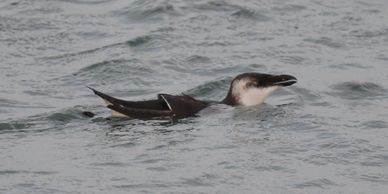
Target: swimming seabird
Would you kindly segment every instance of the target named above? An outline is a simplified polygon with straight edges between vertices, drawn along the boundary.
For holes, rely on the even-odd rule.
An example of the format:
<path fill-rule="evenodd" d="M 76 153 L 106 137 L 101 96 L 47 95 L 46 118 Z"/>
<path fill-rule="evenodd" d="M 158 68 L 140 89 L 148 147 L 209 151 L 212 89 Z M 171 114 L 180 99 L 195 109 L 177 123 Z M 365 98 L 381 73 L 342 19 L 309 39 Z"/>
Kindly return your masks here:
<path fill-rule="evenodd" d="M 140 119 L 165 118 L 173 118 L 178 119 L 193 116 L 203 109 L 215 103 L 219 103 L 234 106 L 253 106 L 262 104 L 269 95 L 281 87 L 289 86 L 297 82 L 297 80 L 294 76 L 288 75 L 276 75 L 257 73 L 244 73 L 235 77 L 232 81 L 228 92 L 225 98 L 219 102 L 214 102 L 198 100 L 188 95 L 183 95 L 157 94 L 157 98 L 152 100 L 136 101 L 129 101 L 115 98 L 89 87 L 93 92 L 104 100 L 108 108 L 112 110 L 112 116 L 128 117 Z"/>

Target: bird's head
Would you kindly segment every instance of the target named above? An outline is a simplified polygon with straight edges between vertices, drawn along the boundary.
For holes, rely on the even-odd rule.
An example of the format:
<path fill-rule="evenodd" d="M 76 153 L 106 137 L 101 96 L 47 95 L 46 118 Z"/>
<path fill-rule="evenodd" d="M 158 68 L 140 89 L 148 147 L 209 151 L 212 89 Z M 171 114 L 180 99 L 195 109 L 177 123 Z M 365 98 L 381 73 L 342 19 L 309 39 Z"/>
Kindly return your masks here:
<path fill-rule="evenodd" d="M 275 75 L 256 73 L 244 73 L 235 77 L 231 83 L 229 91 L 226 97 L 223 101 L 223 103 L 233 106 L 251 106 L 258 105 L 264 102 L 267 97 L 276 90 L 281 87 L 289 86 L 297 82 L 297 80 L 294 76 L 288 75 Z"/>

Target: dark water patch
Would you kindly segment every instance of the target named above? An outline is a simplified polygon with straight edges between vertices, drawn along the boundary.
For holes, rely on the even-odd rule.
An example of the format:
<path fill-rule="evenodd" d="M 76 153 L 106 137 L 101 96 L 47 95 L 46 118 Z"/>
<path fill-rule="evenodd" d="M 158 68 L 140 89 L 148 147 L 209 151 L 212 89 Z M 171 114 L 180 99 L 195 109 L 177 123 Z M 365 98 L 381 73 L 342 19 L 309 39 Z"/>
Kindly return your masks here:
<path fill-rule="evenodd" d="M 0 98 L 0 107 L 5 107 L 3 108 L 8 107 L 27 107 L 30 105 L 27 103 L 11 99 L 6 99 Z"/>
<path fill-rule="evenodd" d="M 384 121 L 379 120 L 375 120 L 373 121 L 368 121 L 363 123 L 362 126 L 365 129 L 388 129 L 388 123 Z"/>
<path fill-rule="evenodd" d="M 83 115 L 82 112 L 71 110 L 69 110 L 64 112 L 58 113 L 54 113 L 48 116 L 47 119 L 51 121 L 57 121 L 67 123 L 74 120 L 79 119 L 84 119 L 86 116 Z"/>
<path fill-rule="evenodd" d="M 372 67 L 368 67 L 364 65 L 357 63 L 343 63 L 341 64 L 335 64 L 328 66 L 331 68 L 339 69 L 343 70 L 354 69 L 367 69 Z"/>
<path fill-rule="evenodd" d="M 361 165 L 368 167 L 385 167 L 383 166 L 388 165 L 388 154 L 373 154 L 373 155 L 366 158 L 361 161 L 360 162 Z"/>
<path fill-rule="evenodd" d="M 210 183 L 206 180 L 204 180 L 200 178 L 189 178 L 187 179 L 183 179 L 183 182 L 180 184 L 186 185 L 190 187 L 211 187 L 212 185 L 212 183 Z"/>
<path fill-rule="evenodd" d="M 40 89 L 41 90 L 37 89 L 39 90 L 26 90 L 22 92 L 25 93 L 31 96 L 38 96 L 36 97 L 41 96 L 46 96 L 52 91 L 48 90 L 44 90 Z"/>
<path fill-rule="evenodd" d="M 150 192 L 146 190 L 152 188 L 169 188 L 174 185 L 168 184 L 170 185 L 167 185 L 164 183 L 144 183 L 140 184 L 127 184 L 117 185 L 113 185 L 113 187 L 123 189 L 146 189 L 141 191 L 144 193 L 148 193 Z"/>
<path fill-rule="evenodd" d="M 383 60 L 384 61 L 388 61 L 388 56 L 386 55 L 381 54 L 377 56 L 376 59 Z"/>
<path fill-rule="evenodd" d="M 120 143 L 110 146 L 111 147 L 123 147 L 128 148 L 133 147 L 138 144 L 134 143 L 136 142 L 128 141 L 130 142 L 123 142 L 125 143 L 120 142 Z"/>
<path fill-rule="evenodd" d="M 372 183 L 376 183 L 376 182 L 384 184 L 388 184 L 388 176 L 386 174 L 382 173 L 369 173 L 367 174 L 362 174 L 360 177 L 360 179 L 368 181 Z"/>
<path fill-rule="evenodd" d="M 239 6 L 231 4 L 226 1 L 222 0 L 213 0 L 205 3 L 202 3 L 194 5 L 194 6 L 197 10 L 206 11 L 227 12 L 232 11 L 233 11 L 239 8 Z"/>
<path fill-rule="evenodd" d="M 151 51 L 160 49 L 164 48 L 165 50 L 167 46 L 170 44 L 171 40 L 169 40 L 169 35 L 165 33 L 161 33 L 163 34 L 155 34 L 140 36 L 130 40 L 125 43 L 133 49 L 137 49 L 143 51 Z"/>
<path fill-rule="evenodd" d="M 31 123 L 15 121 L 10 121 L 12 122 L 0 123 L 0 131 L 16 130 L 21 129 L 26 129 L 31 127 L 35 125 L 36 124 Z"/>
<path fill-rule="evenodd" d="M 7 176 L 17 174 L 28 174 L 45 175 L 52 175 L 57 173 L 59 172 L 53 171 L 36 171 L 20 170 L 0 170 L 0 176 Z"/>
<path fill-rule="evenodd" d="M 69 3 L 80 4 L 93 5 L 102 4 L 112 1 L 110 0 L 58 0 L 56 1 L 61 1 Z"/>
<path fill-rule="evenodd" d="M 146 168 L 147 170 L 159 172 L 166 172 L 170 169 L 169 168 L 160 166 L 161 167 L 150 167 Z"/>
<path fill-rule="evenodd" d="M 188 63 L 195 64 L 207 63 L 211 63 L 211 58 L 204 56 L 197 55 L 193 55 L 188 57 L 184 60 Z"/>
<path fill-rule="evenodd" d="M 160 33 L 170 33 L 175 31 L 176 29 L 172 27 L 168 26 L 169 27 L 160 27 L 157 29 L 150 32 L 157 34 Z"/>
<path fill-rule="evenodd" d="M 145 44 L 151 41 L 152 37 L 150 36 L 142 36 L 135 38 L 131 40 L 127 41 L 127 44 L 132 47 L 137 47 L 137 46 Z"/>
<path fill-rule="evenodd" d="M 231 16 L 236 18 L 243 19 L 248 19 L 254 21 L 269 21 L 271 18 L 252 9 L 240 7 L 239 10 L 234 12 Z"/>
<path fill-rule="evenodd" d="M 300 189 L 304 189 L 310 187 L 317 187 L 323 189 L 333 186 L 334 186 L 338 185 L 334 182 L 330 180 L 325 178 L 320 178 L 322 179 L 319 179 L 308 181 L 303 182 L 295 185 L 296 188 Z"/>
<path fill-rule="evenodd" d="M 383 28 L 385 29 L 380 29 L 372 31 L 368 30 L 370 31 L 358 31 L 354 32 L 355 34 L 353 35 L 359 38 L 375 38 L 384 37 L 388 37 L 388 28 Z"/>
<path fill-rule="evenodd" d="M 345 45 L 340 42 L 341 41 L 331 39 L 331 38 L 326 37 L 322 37 L 318 39 L 308 38 L 309 39 L 304 39 L 304 41 L 316 44 L 325 46 L 336 49 L 343 48 Z"/>
<path fill-rule="evenodd" d="M 89 108 L 78 106 L 71 108 L 62 110 L 58 112 L 51 112 L 35 115 L 29 117 L 16 120 L 12 120 L 0 123 L 0 133 L 18 133 L 22 134 L 26 132 L 35 132 L 37 133 L 49 130 L 59 130 L 65 128 L 65 124 L 73 122 L 75 120 L 83 120 L 87 121 L 90 118 L 82 114 L 84 110 Z"/>
<path fill-rule="evenodd" d="M 328 93 L 334 96 L 349 100 L 358 100 L 376 98 L 374 97 L 382 96 L 385 92 L 386 94 L 386 89 L 379 85 L 371 82 L 345 82 L 337 84 L 336 84 L 330 87 L 335 91 Z"/>
<path fill-rule="evenodd" d="M 116 11 L 113 14 L 121 16 L 126 18 L 135 23 L 140 23 L 148 21 L 158 21 L 163 20 L 165 16 L 173 17 L 174 16 L 178 16 L 182 14 L 176 9 L 176 8 L 174 4 L 170 4 L 169 2 L 165 1 L 142 0 L 138 0 L 134 2 L 129 6 Z"/>
<path fill-rule="evenodd" d="M 130 166 L 129 164 L 120 162 L 104 162 L 100 163 L 95 163 L 89 164 L 94 166 L 109 167 L 107 166 L 112 167 L 125 167 Z"/>
<path fill-rule="evenodd" d="M 269 172 L 274 171 L 287 172 L 291 172 L 291 170 L 286 168 L 283 166 L 269 165 L 265 165 L 267 166 L 261 166 L 255 167 L 255 169 L 261 172 Z"/>

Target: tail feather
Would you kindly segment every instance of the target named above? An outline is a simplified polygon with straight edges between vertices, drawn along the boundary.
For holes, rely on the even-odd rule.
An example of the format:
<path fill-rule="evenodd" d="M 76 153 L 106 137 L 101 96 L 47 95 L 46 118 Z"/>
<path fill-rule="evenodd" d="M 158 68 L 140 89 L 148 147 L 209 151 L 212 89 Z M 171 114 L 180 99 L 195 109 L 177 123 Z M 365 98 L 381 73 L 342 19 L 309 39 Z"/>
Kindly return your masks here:
<path fill-rule="evenodd" d="M 122 104 L 123 102 L 121 101 L 124 101 L 116 98 L 115 98 L 103 93 L 96 90 L 88 86 L 85 86 L 94 92 L 94 94 L 95 94 L 103 99 L 107 105 L 118 104 Z"/>

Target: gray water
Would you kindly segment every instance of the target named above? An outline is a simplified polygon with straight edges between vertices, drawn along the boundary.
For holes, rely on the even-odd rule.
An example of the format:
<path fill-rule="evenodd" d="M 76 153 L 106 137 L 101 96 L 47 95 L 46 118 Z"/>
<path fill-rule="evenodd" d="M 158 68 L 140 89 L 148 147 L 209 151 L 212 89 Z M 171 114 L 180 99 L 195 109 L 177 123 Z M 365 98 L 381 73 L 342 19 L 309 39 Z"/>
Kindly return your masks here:
<path fill-rule="evenodd" d="M 0 8 L 0 193 L 252 193 L 388 193 L 388 2 L 384 0 L 358 0 L 338 1 L 300 0 L 296 1 L 270 0 L 253 1 L 209 0 L 192 1 L 188 0 L 130 0 L 1 0 Z M 226 94 L 229 82 L 234 76 L 243 72 L 285 73 L 297 76 L 299 83 L 275 92 L 261 107 L 235 108 L 221 105 L 208 108 L 195 117 L 176 122 L 106 119 L 110 114 L 99 99 L 84 86 L 88 85 L 118 97 L 135 100 L 152 98 L 159 92 L 177 94 L 184 92 L 200 99 L 220 100 Z M 89 118 L 82 115 L 83 110 L 94 112 L 97 117 Z"/>

